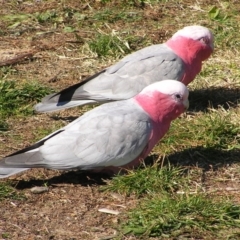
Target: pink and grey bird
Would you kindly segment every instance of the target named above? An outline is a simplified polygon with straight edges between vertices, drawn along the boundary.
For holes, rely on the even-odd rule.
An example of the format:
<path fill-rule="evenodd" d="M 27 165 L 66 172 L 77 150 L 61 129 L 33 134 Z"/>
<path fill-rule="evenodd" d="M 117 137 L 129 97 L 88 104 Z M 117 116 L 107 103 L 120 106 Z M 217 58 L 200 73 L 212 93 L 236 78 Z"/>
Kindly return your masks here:
<path fill-rule="evenodd" d="M 65 127 L 47 136 L 31 146 L 10 155 L 0 160 L 0 178 L 4 178 L 26 170 L 29 168 L 36 168 L 40 167 L 63 170 L 78 169 L 87 170 L 91 169 L 98 170 L 110 170 L 116 173 L 121 167 L 125 169 L 132 168 L 138 165 L 140 161 L 147 156 L 158 141 L 165 135 L 169 128 L 172 121 L 185 111 L 188 106 L 188 89 L 183 83 L 173 80 L 164 80 L 149 85 L 134 97 L 127 100 L 112 102 L 101 105 L 86 113 Z"/>
<path fill-rule="evenodd" d="M 165 44 L 153 45 L 142 49 L 127 56 L 117 63 L 77 84 L 58 92 L 45 97 L 41 102 L 35 106 L 35 110 L 39 112 L 49 112 L 81 105 L 107 102 L 128 99 L 136 95 L 145 87 L 152 83 L 166 79 L 171 79 L 180 81 L 187 85 L 192 81 L 201 70 L 202 62 L 209 58 L 212 53 L 214 48 L 213 35 L 209 29 L 201 26 L 188 26 L 176 32 Z"/>

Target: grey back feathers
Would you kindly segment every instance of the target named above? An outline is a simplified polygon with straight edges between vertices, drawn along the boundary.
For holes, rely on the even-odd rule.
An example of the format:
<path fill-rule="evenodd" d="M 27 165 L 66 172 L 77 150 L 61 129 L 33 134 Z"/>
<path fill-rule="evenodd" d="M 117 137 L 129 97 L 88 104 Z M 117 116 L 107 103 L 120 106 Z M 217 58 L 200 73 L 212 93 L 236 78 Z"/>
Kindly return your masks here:
<path fill-rule="evenodd" d="M 84 81 L 63 90 L 58 93 L 45 97 L 40 104 L 35 105 L 35 110 L 41 112 L 49 112 L 81 105 L 98 103 L 102 103 L 119 100 L 128 99 L 136 95 L 145 87 L 152 83 L 166 79 L 182 80 L 184 72 L 184 63 L 169 47 L 164 44 L 159 44 L 144 48 L 127 56 L 114 65 L 88 78 Z"/>

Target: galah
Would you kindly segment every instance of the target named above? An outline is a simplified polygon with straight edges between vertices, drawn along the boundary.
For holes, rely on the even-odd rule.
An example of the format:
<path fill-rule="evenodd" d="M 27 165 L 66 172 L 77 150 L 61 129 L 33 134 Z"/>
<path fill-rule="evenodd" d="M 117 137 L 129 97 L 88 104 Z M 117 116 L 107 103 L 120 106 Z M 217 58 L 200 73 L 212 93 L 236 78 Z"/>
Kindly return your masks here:
<path fill-rule="evenodd" d="M 145 87 L 152 83 L 166 79 L 171 79 L 180 81 L 187 85 L 192 81 L 201 70 L 202 62 L 210 57 L 214 48 L 214 43 L 213 35 L 210 30 L 202 26 L 188 26 L 176 32 L 165 44 L 153 45 L 142 49 L 127 56 L 117 63 L 75 85 L 69 87 L 59 92 L 47 96 L 43 98 L 42 102 L 35 105 L 35 110 L 39 112 L 49 112 L 69 108 L 80 105 L 100 103 L 128 99 L 136 95 Z"/>
<path fill-rule="evenodd" d="M 164 80 L 152 84 L 143 89 L 140 93 L 130 99 L 112 102 L 101 105 L 87 112 L 66 126 L 56 131 L 42 139 L 33 145 L 10 155 L 0 160 L 0 178 L 4 178 L 26 170 L 29 168 L 37 168 L 41 167 L 51 169 L 65 170 L 76 169 L 101 171 L 110 170 L 113 174 L 121 170 L 137 167 L 139 162 L 145 158 L 160 139 L 165 135 L 169 128 L 172 120 L 176 119 L 179 115 L 185 111 L 188 106 L 188 89 L 183 83 L 173 80 Z"/>

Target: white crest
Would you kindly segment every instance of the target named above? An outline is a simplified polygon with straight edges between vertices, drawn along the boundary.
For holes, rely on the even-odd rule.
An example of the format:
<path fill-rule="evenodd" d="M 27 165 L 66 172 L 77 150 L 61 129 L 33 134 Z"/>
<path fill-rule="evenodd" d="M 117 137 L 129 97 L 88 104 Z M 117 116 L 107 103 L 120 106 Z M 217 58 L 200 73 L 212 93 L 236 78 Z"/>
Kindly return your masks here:
<path fill-rule="evenodd" d="M 181 36 L 193 39 L 193 40 L 197 40 L 202 38 L 204 37 L 208 37 L 212 43 L 214 40 L 214 38 L 212 32 L 207 28 L 202 26 L 196 25 L 192 25 L 194 26 L 187 26 L 182 29 L 181 29 L 175 33 L 172 37 L 172 39 L 177 38 L 175 37 Z"/>
<path fill-rule="evenodd" d="M 186 86 L 182 83 L 178 81 L 174 80 L 164 80 L 162 81 L 156 82 L 144 88 L 140 94 L 142 93 L 145 94 L 150 95 L 154 92 L 156 91 L 160 92 L 164 94 L 170 95 L 175 94 L 179 94 L 183 96 L 185 97 L 183 98 L 188 98 L 189 92 Z"/>

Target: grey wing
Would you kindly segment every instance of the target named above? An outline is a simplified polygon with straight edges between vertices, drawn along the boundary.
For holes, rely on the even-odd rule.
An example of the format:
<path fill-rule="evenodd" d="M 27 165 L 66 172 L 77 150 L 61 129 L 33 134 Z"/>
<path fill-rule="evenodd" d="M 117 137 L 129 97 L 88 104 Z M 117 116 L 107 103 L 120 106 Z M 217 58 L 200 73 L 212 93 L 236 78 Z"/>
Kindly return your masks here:
<path fill-rule="evenodd" d="M 168 47 L 164 44 L 157 45 L 153 45 L 133 53 L 125 57 L 121 61 L 84 81 L 68 88 L 58 93 L 46 97 L 41 103 L 36 105 L 35 108 L 37 111 L 44 112 L 67 108 L 79 105 L 91 104 L 96 103 L 100 103 L 125 99 L 129 99 L 137 94 L 145 87 L 152 83 L 166 79 L 181 80 L 184 74 L 184 70 L 185 66 L 183 61 Z"/>
<path fill-rule="evenodd" d="M 152 130 L 151 122 L 148 115 L 139 107 L 132 103 L 134 101 L 128 101 L 129 104 L 125 101 L 117 103 L 112 103 L 98 107 L 89 112 L 82 117 L 76 120 L 52 137 L 46 140 L 43 145 L 36 149 L 17 155 L 10 156 L 4 159 L 8 167 L 15 166 L 19 168 L 28 167 L 44 167 L 54 169 L 71 169 L 76 168 L 87 169 L 108 166 L 119 166 L 127 164 L 139 156 L 147 146 Z"/>
<path fill-rule="evenodd" d="M 101 106 L 85 115 L 80 121 L 75 123 L 71 126 L 67 127 L 65 131 L 60 134 L 58 138 L 54 139 L 53 142 L 48 141 L 40 150 L 44 155 L 47 154 L 49 160 L 51 157 L 52 152 L 57 154 L 58 164 L 62 161 L 58 158 L 64 148 L 65 155 L 62 164 L 57 168 L 64 169 L 65 167 L 86 169 L 109 166 L 120 166 L 129 163 L 140 155 L 147 145 L 152 130 L 151 122 L 148 115 L 142 111 L 142 109 L 134 104 L 130 101 L 125 101 L 123 102 L 113 103 Z M 70 149 L 70 151 L 66 151 L 66 149 Z"/>
<path fill-rule="evenodd" d="M 108 69 L 97 77 L 88 82 L 77 89 L 73 96 L 73 100 L 85 94 L 89 96 L 88 100 L 107 101 L 127 99 L 132 97 L 139 93 L 142 89 L 152 83 L 166 79 L 181 80 L 184 74 L 184 70 L 185 66 L 183 61 L 168 47 L 164 44 L 159 44 L 148 47 L 138 51 L 124 58 L 119 62 Z"/>

